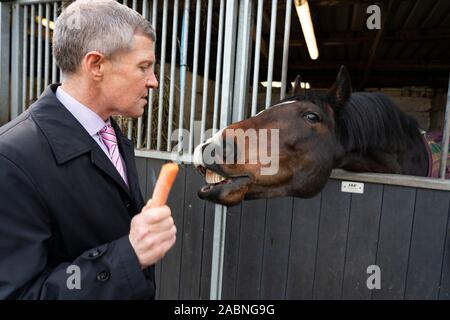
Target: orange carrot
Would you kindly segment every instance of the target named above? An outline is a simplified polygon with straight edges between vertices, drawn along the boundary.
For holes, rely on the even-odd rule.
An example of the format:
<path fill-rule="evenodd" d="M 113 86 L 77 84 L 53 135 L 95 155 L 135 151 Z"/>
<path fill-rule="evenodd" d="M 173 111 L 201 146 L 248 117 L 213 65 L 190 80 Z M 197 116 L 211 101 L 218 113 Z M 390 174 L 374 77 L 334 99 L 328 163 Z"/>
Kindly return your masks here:
<path fill-rule="evenodd" d="M 162 166 L 157 182 L 156 182 L 155 186 L 151 200 L 150 207 L 156 207 L 165 205 L 171 189 L 176 178 L 179 169 L 177 164 L 173 163 L 167 163 Z"/>

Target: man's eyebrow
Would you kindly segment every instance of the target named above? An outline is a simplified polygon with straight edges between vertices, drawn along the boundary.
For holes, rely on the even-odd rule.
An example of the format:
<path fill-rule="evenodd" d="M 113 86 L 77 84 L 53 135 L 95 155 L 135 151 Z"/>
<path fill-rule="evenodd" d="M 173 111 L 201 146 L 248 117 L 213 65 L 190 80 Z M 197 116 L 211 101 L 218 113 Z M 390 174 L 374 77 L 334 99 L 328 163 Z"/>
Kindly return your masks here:
<path fill-rule="evenodd" d="M 143 60 L 142 60 L 138 63 L 141 64 L 155 64 L 155 61 L 150 59 L 145 59 Z"/>

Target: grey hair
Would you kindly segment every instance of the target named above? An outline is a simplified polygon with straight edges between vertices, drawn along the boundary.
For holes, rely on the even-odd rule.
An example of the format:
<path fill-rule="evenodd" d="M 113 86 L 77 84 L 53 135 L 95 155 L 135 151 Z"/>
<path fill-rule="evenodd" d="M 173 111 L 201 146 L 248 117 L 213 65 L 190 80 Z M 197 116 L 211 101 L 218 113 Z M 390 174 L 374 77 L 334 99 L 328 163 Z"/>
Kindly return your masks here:
<path fill-rule="evenodd" d="M 76 72 L 84 56 L 91 51 L 97 51 L 108 57 L 112 57 L 114 53 L 125 50 L 127 51 L 132 49 L 132 42 L 134 34 L 142 34 L 149 37 L 151 40 L 156 41 L 156 34 L 149 21 L 144 18 L 138 13 L 124 5 L 112 0 L 77 0 L 68 6 L 61 14 L 56 21 L 53 36 L 53 55 L 59 67 L 64 74 L 72 74 Z"/>

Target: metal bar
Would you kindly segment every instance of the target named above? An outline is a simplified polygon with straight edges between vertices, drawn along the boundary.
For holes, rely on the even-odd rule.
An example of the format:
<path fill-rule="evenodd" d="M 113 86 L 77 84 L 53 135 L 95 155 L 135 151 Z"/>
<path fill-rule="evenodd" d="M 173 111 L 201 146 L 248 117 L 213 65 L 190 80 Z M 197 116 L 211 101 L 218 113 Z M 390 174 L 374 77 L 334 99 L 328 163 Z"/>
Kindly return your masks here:
<path fill-rule="evenodd" d="M 172 121 L 173 117 L 174 100 L 175 88 L 176 65 L 177 41 L 178 17 L 178 9 L 179 1 L 175 0 L 174 3 L 173 24 L 172 31 L 172 39 L 171 62 L 170 86 L 169 95 L 169 111 L 168 120 L 167 143 L 167 151 L 170 152 L 171 150 Z"/>
<path fill-rule="evenodd" d="M 235 35 L 237 0 L 229 0 L 226 4 L 226 10 L 225 29 L 226 31 L 224 39 L 223 73 L 222 78 L 221 112 L 220 119 L 220 127 L 223 128 L 229 123 L 230 117 L 230 112 L 232 109 L 232 87 L 234 75 L 233 60 L 235 45 Z M 222 292 L 223 265 L 224 251 L 226 220 L 226 207 L 216 204 L 215 209 L 213 243 L 211 278 L 210 299 L 215 300 L 220 300 Z"/>
<path fill-rule="evenodd" d="M 450 181 L 448 180 L 423 177 L 393 174 L 365 173 L 354 173 L 340 169 L 334 169 L 331 174 L 330 178 L 349 181 L 353 181 L 373 183 L 388 185 L 404 186 L 405 187 L 429 189 L 450 191 Z"/>
<path fill-rule="evenodd" d="M 23 27 L 23 50 L 22 73 L 22 107 L 20 111 L 21 112 L 25 111 L 27 107 L 28 103 L 27 102 L 27 82 L 28 56 L 28 10 L 29 6 L 24 6 Z"/>
<path fill-rule="evenodd" d="M 151 149 L 151 140 L 152 126 L 153 104 L 154 90 L 150 88 L 149 92 L 148 101 L 148 107 L 147 128 L 147 134 L 146 138 L 147 144 L 147 149 Z M 151 22 L 154 30 L 156 34 L 157 24 L 157 6 L 158 2 L 159 1 L 155 0 L 153 1 L 152 12 L 152 18 Z M 154 50 L 156 50 L 155 47 Z"/>
<path fill-rule="evenodd" d="M 212 17 L 212 13 L 213 5 L 212 0 L 208 0 L 207 22 L 207 26 L 205 52 L 205 60 L 204 71 L 202 105 L 201 119 L 200 138 L 200 143 L 202 143 L 205 139 L 206 122 L 206 118 L 208 99 L 208 93 L 209 75 L 210 63 L 211 41 Z M 220 69 L 217 72 L 216 79 L 220 74 Z M 223 6 L 221 2 L 222 10 Z M 219 52 L 217 52 L 219 58 Z M 221 47 L 221 44 L 218 45 Z M 218 58 L 218 62 L 220 59 Z"/>
<path fill-rule="evenodd" d="M 164 96 L 165 76 L 165 61 L 166 57 L 167 29 L 167 21 L 168 5 L 167 0 L 164 0 L 163 5 L 163 10 L 162 33 L 162 41 L 161 52 L 160 75 L 159 91 L 158 114 L 158 119 L 157 142 L 157 150 L 161 150 L 162 130 L 162 120 Z"/>
<path fill-rule="evenodd" d="M 133 127 L 133 119 L 130 117 L 128 120 L 127 138 L 131 140 L 132 139 Z M 137 0 L 133 0 L 132 3 L 132 9 L 136 11 L 137 11 Z M 139 136 L 139 132 L 137 132 L 137 136 Z"/>
<path fill-rule="evenodd" d="M 33 102 L 35 89 L 34 91 L 35 64 L 35 12 L 35 5 L 31 5 L 30 23 L 31 27 L 30 32 L 30 75 L 29 96 L 29 101 L 30 105 Z"/>
<path fill-rule="evenodd" d="M 141 149 L 139 150 L 135 150 L 135 157 L 151 158 L 171 161 L 181 163 L 181 162 L 191 164 L 193 163 L 193 158 L 191 154 L 185 153 L 181 155 L 180 155 L 175 152 L 171 152 L 152 150 L 145 150 Z"/>
<path fill-rule="evenodd" d="M 282 66 L 282 74 L 281 81 L 282 83 L 280 95 L 280 100 L 284 99 L 286 95 L 287 82 L 287 78 L 289 51 L 290 32 L 291 18 L 292 4 L 292 0 L 286 0 L 285 26 L 284 37 L 283 51 Z"/>
<path fill-rule="evenodd" d="M 450 76 L 449 78 L 449 82 L 447 96 L 447 100 L 445 118 L 443 137 L 441 149 L 440 171 L 440 175 L 439 175 L 441 179 L 445 179 L 446 173 L 447 161 L 448 155 L 448 151 L 450 135 Z"/>
<path fill-rule="evenodd" d="M 43 5 L 39 3 L 38 8 L 38 20 L 37 24 L 38 28 L 37 45 L 38 45 L 37 50 L 37 80 L 36 97 L 39 97 L 42 91 L 42 25 Z"/>
<path fill-rule="evenodd" d="M 236 73 L 238 77 L 236 80 L 234 90 L 234 105 L 232 119 L 233 122 L 243 120 L 245 111 L 248 85 L 247 81 L 248 77 L 249 53 L 250 43 L 249 39 L 250 35 L 250 29 L 249 27 L 251 19 L 251 13 L 250 9 L 253 5 L 253 0 L 249 0 L 240 3 L 240 10 L 237 52 L 237 56 L 239 60 L 236 64 Z"/>
<path fill-rule="evenodd" d="M 258 0 L 257 14 L 257 18 L 255 46 L 255 51 L 254 66 L 252 98 L 251 116 L 256 115 L 257 111 L 258 92 L 259 82 L 259 73 L 260 59 L 261 37 L 262 22 L 263 10 L 263 0 Z"/>
<path fill-rule="evenodd" d="M 22 9 L 20 5 L 15 2 L 12 6 L 12 23 L 11 56 L 11 107 L 10 118 L 13 119 L 19 115 L 22 109 L 22 89 L 23 91 L 22 82 L 23 84 L 22 77 L 23 75 L 21 71 L 23 69 L 22 65 L 23 61 L 23 41 L 19 41 L 23 39 L 23 18 Z"/>
<path fill-rule="evenodd" d="M 277 7 L 277 0 L 272 0 L 271 26 L 270 31 L 269 55 L 268 62 L 267 86 L 265 108 L 271 107 L 272 101 L 272 89 L 273 71 L 274 55 L 276 32 Z"/>
<path fill-rule="evenodd" d="M 10 20 L 11 4 L 2 2 L 0 5 L 0 126 L 5 123 L 9 120 L 9 81 L 9 70 L 10 48 Z"/>
<path fill-rule="evenodd" d="M 191 106 L 190 113 L 189 136 L 189 140 L 188 153 L 192 154 L 193 150 L 194 138 L 194 126 L 196 103 L 197 80 L 198 64 L 199 38 L 200 38 L 200 24 L 201 4 L 201 0 L 197 0 L 196 3 L 195 28 L 194 46 L 193 61 L 192 84 L 191 91 Z M 205 61 L 205 75 L 208 72 L 206 68 L 207 60 L 209 60 L 208 51 L 208 31 L 210 33 L 210 18 L 208 15 L 207 29 L 207 33 Z M 204 85 L 205 83 L 205 78 L 207 83 L 208 78 L 206 75 L 204 79 Z M 203 91 L 203 97 L 208 94 Z M 212 0 L 208 1 L 208 6 L 211 1 Z M 207 84 L 206 89 L 207 91 Z"/>
<path fill-rule="evenodd" d="M 33 5 L 38 4 L 53 3 L 56 1 L 54 0 L 15 0 L 16 3 L 23 5 Z"/>
<path fill-rule="evenodd" d="M 123 0 L 122 3 L 123 5 L 128 6 L 128 0 Z"/>
<path fill-rule="evenodd" d="M 50 4 L 46 2 L 45 14 L 45 18 L 47 22 L 46 24 L 45 33 L 45 59 L 44 68 L 45 72 L 44 79 L 44 88 L 48 87 L 49 82 L 50 62 L 50 42 L 49 38 L 50 30 Z"/>
<path fill-rule="evenodd" d="M 57 81 L 57 69 L 56 60 L 52 55 L 52 83 L 56 83 Z M 56 2 L 54 3 L 53 4 L 53 21 L 57 22 L 56 21 L 58 15 L 57 10 L 58 12 L 58 3 Z"/>
<path fill-rule="evenodd" d="M 141 115 L 138 119 L 137 127 L 137 131 L 136 146 L 139 150 L 142 146 L 142 125 L 143 119 Z M 147 19 L 148 11 L 148 0 L 143 0 L 142 7 L 142 16 L 146 19 Z M 147 105 L 149 103 L 148 101 Z"/>
<path fill-rule="evenodd" d="M 185 102 L 186 84 L 186 78 L 187 60 L 188 48 L 189 26 L 189 20 L 190 2 L 189 0 L 185 0 L 184 5 L 183 21 L 182 34 L 182 45 L 180 61 L 180 102 L 179 111 L 178 146 L 178 153 L 182 153 L 184 149 L 185 142 L 183 138 L 184 111 Z"/>
<path fill-rule="evenodd" d="M 224 7 L 225 5 L 224 0 L 220 1 L 219 19 L 218 40 L 218 44 L 216 64 L 216 68 L 215 91 L 214 99 L 213 122 L 213 134 L 218 130 L 218 122 L 219 100 L 221 84 L 220 80 L 221 76 L 223 43 L 224 13 L 225 9 Z M 204 143 L 204 136 L 203 136 L 199 143 Z M 204 132 L 204 130 L 201 131 Z"/>

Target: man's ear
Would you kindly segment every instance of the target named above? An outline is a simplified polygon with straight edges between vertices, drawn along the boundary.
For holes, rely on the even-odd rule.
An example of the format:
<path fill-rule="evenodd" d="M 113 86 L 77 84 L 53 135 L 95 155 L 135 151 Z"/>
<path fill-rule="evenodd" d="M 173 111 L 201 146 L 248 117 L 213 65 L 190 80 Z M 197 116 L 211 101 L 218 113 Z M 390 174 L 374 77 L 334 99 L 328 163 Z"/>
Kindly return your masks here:
<path fill-rule="evenodd" d="M 297 95 L 301 93 L 301 76 L 299 75 L 298 74 L 295 80 L 294 85 L 294 86 L 292 90 L 292 96 Z"/>
<path fill-rule="evenodd" d="M 106 58 L 104 55 L 97 51 L 89 51 L 85 56 L 83 60 L 83 66 L 85 70 L 91 77 L 96 78 L 101 78 L 103 75 L 104 68 L 106 61 L 107 63 Z"/>
<path fill-rule="evenodd" d="M 350 77 L 348 72 L 345 66 L 341 66 L 335 82 L 328 92 L 328 96 L 332 98 L 338 105 L 343 105 L 347 100 L 350 96 L 352 92 Z"/>

